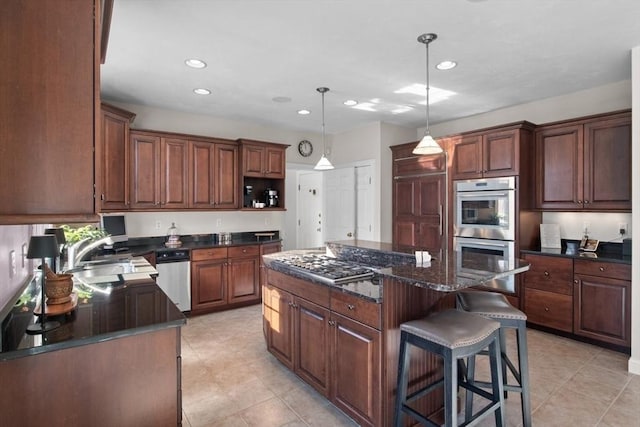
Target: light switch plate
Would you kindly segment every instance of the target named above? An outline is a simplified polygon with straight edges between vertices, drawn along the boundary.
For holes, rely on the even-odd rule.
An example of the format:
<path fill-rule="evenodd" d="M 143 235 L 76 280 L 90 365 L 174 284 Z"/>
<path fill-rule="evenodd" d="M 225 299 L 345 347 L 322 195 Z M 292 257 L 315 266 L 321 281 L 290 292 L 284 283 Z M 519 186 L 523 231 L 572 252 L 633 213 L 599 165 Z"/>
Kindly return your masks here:
<path fill-rule="evenodd" d="M 16 276 L 17 272 L 16 255 L 16 251 L 12 250 L 9 257 L 10 259 L 10 270 L 9 268 L 10 274 L 10 278 L 12 278 Z"/>

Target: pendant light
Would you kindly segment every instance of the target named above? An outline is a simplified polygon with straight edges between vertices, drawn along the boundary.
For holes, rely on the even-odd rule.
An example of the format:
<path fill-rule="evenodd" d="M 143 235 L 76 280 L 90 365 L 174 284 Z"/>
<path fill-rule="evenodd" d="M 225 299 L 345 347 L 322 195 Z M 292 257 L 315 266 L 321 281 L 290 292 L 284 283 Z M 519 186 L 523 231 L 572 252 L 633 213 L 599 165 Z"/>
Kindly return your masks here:
<path fill-rule="evenodd" d="M 429 82 L 429 44 L 437 38 L 437 35 L 433 33 L 426 33 L 421 35 L 417 38 L 418 42 L 425 44 L 426 48 L 426 127 L 424 136 L 412 152 L 418 155 L 441 154 L 443 150 L 430 134 L 429 127 L 429 93 L 430 89 Z"/>
<path fill-rule="evenodd" d="M 325 130 L 324 98 L 324 94 L 330 90 L 329 88 L 325 87 L 320 87 L 316 89 L 322 96 L 322 136 L 323 152 L 321 157 L 317 164 L 315 165 L 314 170 L 330 170 L 335 168 L 331 163 L 326 156 Z"/>

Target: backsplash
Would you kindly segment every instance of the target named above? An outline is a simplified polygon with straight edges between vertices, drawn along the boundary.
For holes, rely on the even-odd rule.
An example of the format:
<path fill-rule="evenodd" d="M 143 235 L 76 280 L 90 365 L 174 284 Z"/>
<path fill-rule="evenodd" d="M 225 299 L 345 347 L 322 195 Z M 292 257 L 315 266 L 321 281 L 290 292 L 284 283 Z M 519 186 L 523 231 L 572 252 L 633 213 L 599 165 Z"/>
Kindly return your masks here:
<path fill-rule="evenodd" d="M 0 310 L 8 304 L 12 303 L 12 299 L 29 277 L 32 270 L 32 262 L 24 257 L 28 248 L 29 240 L 31 235 L 43 234 L 45 225 L 8 225 L 6 226 L 0 226 Z M 15 274 L 12 270 L 12 251 L 15 258 Z"/>
<path fill-rule="evenodd" d="M 623 238 L 631 238 L 632 228 L 632 217 L 631 213 L 610 213 L 584 212 L 543 212 L 543 224 L 551 223 L 560 225 L 560 234 L 562 239 L 580 240 L 583 235 L 583 226 L 586 222 L 588 226 L 588 234 L 590 238 L 599 240 L 603 242 L 610 242 L 621 243 Z M 618 232 L 621 223 L 627 224 L 627 233 L 622 237 Z"/>

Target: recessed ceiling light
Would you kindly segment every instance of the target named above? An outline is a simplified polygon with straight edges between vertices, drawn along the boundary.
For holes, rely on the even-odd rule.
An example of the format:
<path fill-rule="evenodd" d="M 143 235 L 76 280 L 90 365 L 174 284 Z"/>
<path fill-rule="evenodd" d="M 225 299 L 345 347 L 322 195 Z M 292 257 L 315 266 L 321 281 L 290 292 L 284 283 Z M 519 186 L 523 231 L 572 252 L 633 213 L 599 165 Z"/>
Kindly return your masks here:
<path fill-rule="evenodd" d="M 189 67 L 199 69 L 204 68 L 208 65 L 203 61 L 198 59 L 192 58 L 193 59 L 189 59 L 185 60 L 185 64 Z"/>
<path fill-rule="evenodd" d="M 207 95 L 211 94 L 211 91 L 205 88 L 197 88 L 193 90 L 193 92 L 199 95 Z"/>
<path fill-rule="evenodd" d="M 289 97 L 283 96 L 277 96 L 273 98 L 272 99 L 273 102 L 282 103 L 287 103 L 292 101 L 293 100 Z"/>
<path fill-rule="evenodd" d="M 310 111 L 305 109 L 301 109 L 300 111 L 299 109 L 297 113 L 300 115 L 309 115 L 310 113 Z"/>
<path fill-rule="evenodd" d="M 455 61 L 445 60 L 436 65 L 436 68 L 440 70 L 448 70 L 453 68 L 457 66 L 457 64 Z"/>
<path fill-rule="evenodd" d="M 358 101 L 354 100 L 347 100 L 343 102 L 344 105 L 349 106 L 354 106 L 358 104 Z"/>

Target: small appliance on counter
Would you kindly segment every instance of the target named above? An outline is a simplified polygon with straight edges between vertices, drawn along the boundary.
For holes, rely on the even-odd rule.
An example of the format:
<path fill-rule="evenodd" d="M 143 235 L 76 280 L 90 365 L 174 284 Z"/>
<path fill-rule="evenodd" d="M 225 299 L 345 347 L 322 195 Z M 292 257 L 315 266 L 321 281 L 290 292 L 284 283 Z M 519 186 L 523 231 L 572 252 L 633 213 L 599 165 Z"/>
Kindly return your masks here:
<path fill-rule="evenodd" d="M 249 185 L 245 185 L 244 188 L 244 201 L 243 203 L 244 207 L 254 207 L 253 204 L 253 187 Z"/>
<path fill-rule="evenodd" d="M 265 192 L 266 207 L 271 208 L 278 207 L 278 190 L 268 189 Z"/>
<path fill-rule="evenodd" d="M 220 244 L 228 244 L 232 243 L 231 234 L 230 232 L 221 232 L 223 233 L 218 233 L 214 234 L 214 242 Z"/>
<path fill-rule="evenodd" d="M 180 237 L 178 233 L 177 227 L 175 226 L 175 222 L 174 224 L 173 221 L 171 226 L 168 230 L 167 237 L 165 244 L 166 247 L 175 248 L 182 246 L 182 242 L 180 241 Z"/>

